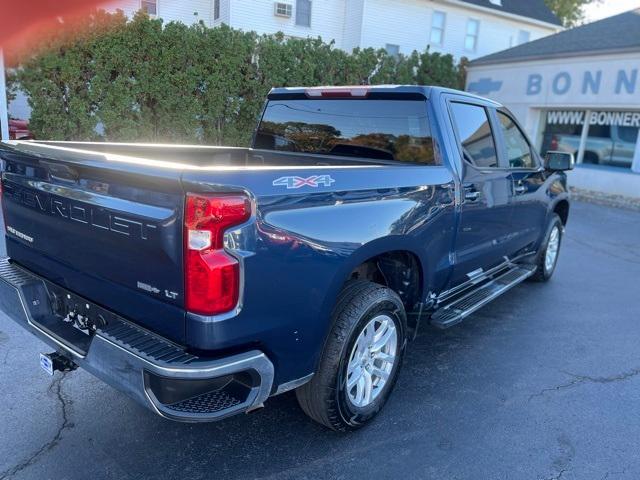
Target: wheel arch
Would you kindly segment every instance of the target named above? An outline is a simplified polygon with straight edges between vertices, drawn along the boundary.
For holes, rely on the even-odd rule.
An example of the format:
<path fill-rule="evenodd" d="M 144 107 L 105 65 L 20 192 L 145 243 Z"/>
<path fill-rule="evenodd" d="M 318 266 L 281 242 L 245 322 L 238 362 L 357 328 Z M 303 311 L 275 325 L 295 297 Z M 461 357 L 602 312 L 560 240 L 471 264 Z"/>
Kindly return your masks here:
<path fill-rule="evenodd" d="M 422 299 L 425 287 L 427 267 L 426 261 L 413 246 L 397 237 L 393 238 L 386 237 L 369 243 L 354 251 L 335 275 L 334 280 L 335 298 L 346 282 L 352 279 L 365 279 L 382 284 L 392 289 L 400 296 L 407 311 L 411 311 Z M 402 275 L 408 276 L 404 279 Z"/>
<path fill-rule="evenodd" d="M 384 280 L 382 284 L 397 292 L 405 305 L 405 310 L 409 313 L 413 307 L 420 304 L 426 287 L 428 267 L 424 258 L 418 253 L 414 247 L 398 238 L 385 237 L 371 242 L 360 247 L 349 256 L 337 271 L 325 297 L 321 310 L 321 318 L 327 319 L 321 344 L 318 349 L 314 362 L 316 367 L 326 346 L 327 340 L 333 326 L 331 316 L 340 292 L 346 283 L 353 278 L 354 273 L 368 272 L 363 278 L 375 281 L 375 275 L 381 273 Z M 368 268 L 381 260 L 390 264 L 400 261 L 401 257 L 405 259 L 404 265 L 411 265 L 414 270 L 410 273 L 417 276 L 417 285 L 405 298 L 392 286 L 400 277 L 391 280 L 391 285 L 385 282 L 389 282 L 389 273 L 394 267 L 386 264 L 387 271 L 386 278 L 384 271 L 377 272 Z M 410 336 L 415 332 L 419 318 L 413 315 L 407 315 L 407 328 Z M 400 265 L 395 268 L 402 268 Z"/>
<path fill-rule="evenodd" d="M 565 198 L 564 198 L 555 203 L 553 207 L 552 212 L 558 215 L 562 222 L 563 226 L 567 225 L 569 215 L 570 207 L 569 201 Z"/>

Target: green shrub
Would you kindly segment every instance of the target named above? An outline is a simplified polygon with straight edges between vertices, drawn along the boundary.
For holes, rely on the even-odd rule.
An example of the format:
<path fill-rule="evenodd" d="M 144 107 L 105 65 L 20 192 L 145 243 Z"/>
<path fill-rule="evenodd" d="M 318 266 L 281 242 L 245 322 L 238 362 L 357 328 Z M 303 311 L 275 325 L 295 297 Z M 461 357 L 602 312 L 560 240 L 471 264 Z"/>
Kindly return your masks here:
<path fill-rule="evenodd" d="M 452 56 L 427 51 L 398 57 L 389 56 L 384 50 L 358 49 L 349 54 L 318 38 L 288 38 L 281 34 L 263 36 L 226 27 L 208 28 L 202 23 L 190 26 L 175 22 L 166 23 L 139 13 L 129 22 L 121 11 L 113 14 L 98 10 L 79 24 L 61 26 L 44 41 L 42 46 L 25 58 L 10 80 L 13 89 L 20 88 L 27 94 L 32 108 L 31 127 L 39 139 L 172 142 L 238 145 L 248 145 L 267 92 L 274 86 L 299 86 L 377 83 L 433 84 L 458 88 L 464 83 L 462 66 L 456 65 Z"/>

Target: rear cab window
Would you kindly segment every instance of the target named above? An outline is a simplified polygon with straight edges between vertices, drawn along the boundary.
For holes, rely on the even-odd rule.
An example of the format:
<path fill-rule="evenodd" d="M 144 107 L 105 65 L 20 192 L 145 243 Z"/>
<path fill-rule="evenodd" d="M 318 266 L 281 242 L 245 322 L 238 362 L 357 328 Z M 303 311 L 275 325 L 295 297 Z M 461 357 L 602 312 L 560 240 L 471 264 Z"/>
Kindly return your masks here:
<path fill-rule="evenodd" d="M 285 99 L 273 99 L 268 102 L 257 130 L 253 148 L 278 151 L 366 158 L 386 161 L 425 165 L 437 165 L 427 110 L 427 100 L 405 99 L 386 99 L 313 99 L 307 98 Z"/>

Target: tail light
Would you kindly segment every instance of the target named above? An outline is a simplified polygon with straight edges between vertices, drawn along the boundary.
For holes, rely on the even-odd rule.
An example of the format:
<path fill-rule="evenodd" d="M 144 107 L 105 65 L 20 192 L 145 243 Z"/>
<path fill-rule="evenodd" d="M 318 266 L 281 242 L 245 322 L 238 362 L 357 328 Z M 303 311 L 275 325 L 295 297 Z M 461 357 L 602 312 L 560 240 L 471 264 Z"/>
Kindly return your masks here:
<path fill-rule="evenodd" d="M 193 194 L 189 193 L 186 197 L 184 221 L 184 238 L 185 286 L 186 310 L 205 315 L 212 315 L 227 312 L 234 308 L 238 302 L 240 286 L 240 270 L 238 260 L 224 250 L 223 239 L 225 231 L 248 220 L 251 215 L 251 204 L 248 197 L 240 195 L 223 195 Z"/>
<path fill-rule="evenodd" d="M 551 140 L 550 149 L 551 150 L 553 151 L 558 150 L 559 146 L 559 142 L 557 137 L 554 135 Z"/>

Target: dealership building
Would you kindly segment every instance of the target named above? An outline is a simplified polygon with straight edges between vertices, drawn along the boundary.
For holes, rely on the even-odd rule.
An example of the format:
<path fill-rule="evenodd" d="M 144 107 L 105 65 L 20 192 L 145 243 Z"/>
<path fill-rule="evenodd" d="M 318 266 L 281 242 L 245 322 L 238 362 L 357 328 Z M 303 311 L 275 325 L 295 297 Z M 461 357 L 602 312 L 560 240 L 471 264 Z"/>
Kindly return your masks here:
<path fill-rule="evenodd" d="M 494 99 L 511 109 L 521 122 L 542 154 L 550 150 L 560 150 L 574 153 L 578 164 L 575 171 L 570 174 L 570 182 L 574 187 L 606 193 L 640 198 L 640 47 L 640 10 L 635 10 L 566 31 L 477 59 L 470 64 L 467 81 L 467 91 Z"/>

